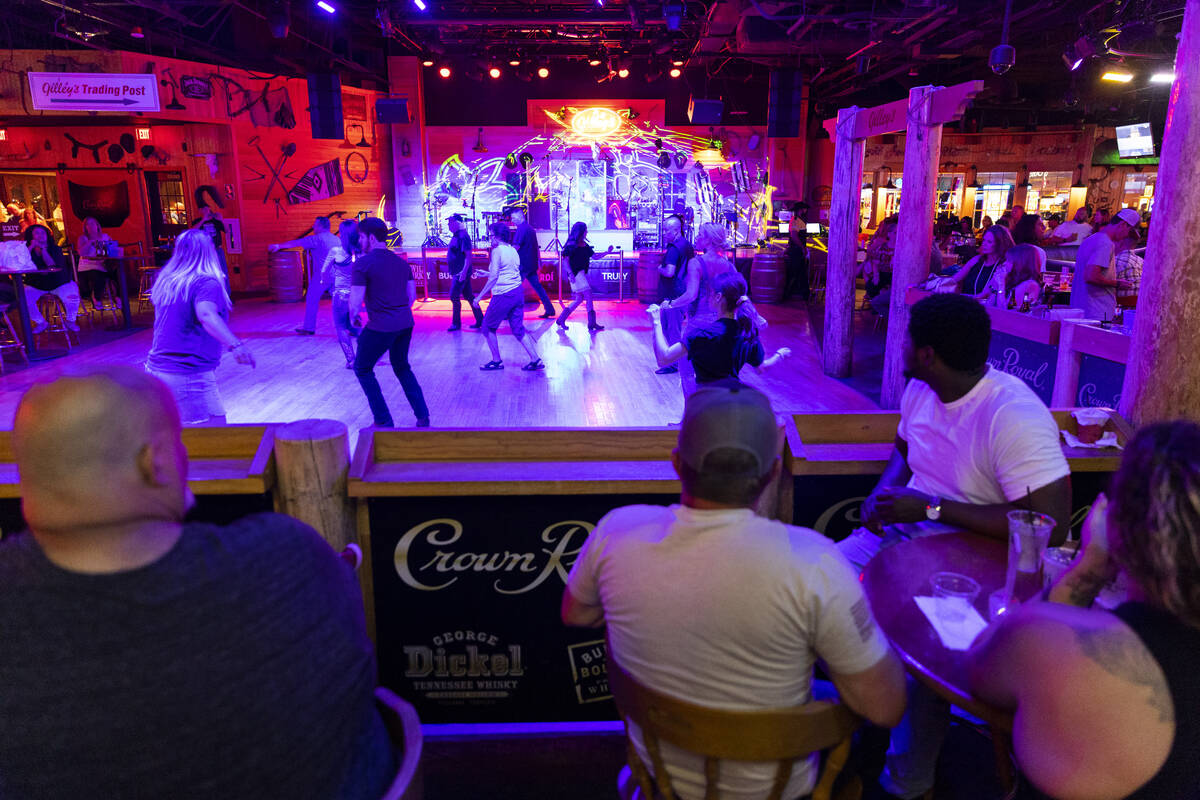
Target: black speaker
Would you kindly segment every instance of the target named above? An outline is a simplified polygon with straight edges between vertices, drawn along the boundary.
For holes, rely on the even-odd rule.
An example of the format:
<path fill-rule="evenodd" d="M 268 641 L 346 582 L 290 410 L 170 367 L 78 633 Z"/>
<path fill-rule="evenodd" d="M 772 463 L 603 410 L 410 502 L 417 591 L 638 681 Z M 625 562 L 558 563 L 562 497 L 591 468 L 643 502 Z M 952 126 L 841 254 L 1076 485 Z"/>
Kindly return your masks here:
<path fill-rule="evenodd" d="M 381 124 L 409 124 L 411 120 L 407 98 L 385 98 L 376 100 L 376 121 Z"/>
<path fill-rule="evenodd" d="M 769 76 L 767 138 L 799 138 L 803 111 L 803 77 L 801 71 L 792 69 L 772 71 Z"/>
<path fill-rule="evenodd" d="M 720 124 L 723 110 L 723 100 L 701 99 L 693 96 L 689 98 L 688 115 L 689 122 L 694 125 L 713 125 Z"/>
<path fill-rule="evenodd" d="M 335 73 L 308 74 L 307 80 L 309 99 L 309 109 L 313 139 L 333 139 L 340 140 L 345 138 L 342 109 L 340 76 Z"/>

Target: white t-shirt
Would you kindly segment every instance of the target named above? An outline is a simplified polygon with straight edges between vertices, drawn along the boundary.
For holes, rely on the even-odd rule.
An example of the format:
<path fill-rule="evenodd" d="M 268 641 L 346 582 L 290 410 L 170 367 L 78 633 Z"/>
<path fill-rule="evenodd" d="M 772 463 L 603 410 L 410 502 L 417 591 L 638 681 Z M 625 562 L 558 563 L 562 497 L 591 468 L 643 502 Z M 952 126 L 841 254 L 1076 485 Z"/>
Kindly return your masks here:
<path fill-rule="evenodd" d="M 810 701 L 813 662 L 820 657 L 834 673 L 856 674 L 876 665 L 889 649 L 874 620 L 855 572 L 831 541 L 814 531 L 759 517 L 748 509 L 700 510 L 682 506 L 661 507 L 639 505 L 616 509 L 601 520 L 580 551 L 568 579 L 568 591 L 582 603 L 602 606 L 616 660 L 643 685 L 680 699 L 720 709 L 743 710 L 796 706 Z M 720 797 L 761 800 L 773 784 L 775 763 L 720 762 Z M 660 748 L 677 795 L 685 800 L 704 797 L 703 758 L 663 742 Z M 784 798 L 809 793 L 816 778 L 815 759 L 796 761 Z M 643 763 L 651 764 L 636 726 L 630 728 Z"/>
<path fill-rule="evenodd" d="M 1115 244 L 1105 232 L 1099 232 L 1088 237 L 1079 248 L 1076 258 L 1070 303 L 1072 307 L 1083 309 L 1085 318 L 1099 320 L 1110 319 L 1115 316 L 1116 306 L 1116 287 L 1100 286 L 1089 283 L 1085 280 L 1089 265 L 1097 265 L 1101 267 L 1101 277 L 1108 280 L 1115 280 L 1116 276 L 1114 260 L 1115 254 Z"/>
<path fill-rule="evenodd" d="M 1075 245 L 1081 244 L 1087 237 L 1091 235 L 1092 229 L 1090 224 L 1086 223 L 1079 223 L 1073 220 L 1060 223 L 1050 234 L 1057 238 L 1067 240 L 1064 244 Z M 1072 234 L 1076 234 L 1075 239 L 1070 239 Z"/>
<path fill-rule="evenodd" d="M 508 244 L 502 242 L 492 250 L 489 266 L 489 272 L 498 275 L 491 291 L 494 296 L 499 296 L 520 286 L 522 282 L 520 271 L 520 258 L 515 248 Z"/>
<path fill-rule="evenodd" d="M 1013 502 L 1071 473 L 1060 444 L 1058 427 L 1048 408 L 1021 379 L 990 367 L 982 379 L 964 396 L 946 405 L 925 382 L 911 379 L 902 396 L 899 435 L 908 445 L 908 464 L 913 473 L 908 486 L 931 495 L 977 505 Z"/>

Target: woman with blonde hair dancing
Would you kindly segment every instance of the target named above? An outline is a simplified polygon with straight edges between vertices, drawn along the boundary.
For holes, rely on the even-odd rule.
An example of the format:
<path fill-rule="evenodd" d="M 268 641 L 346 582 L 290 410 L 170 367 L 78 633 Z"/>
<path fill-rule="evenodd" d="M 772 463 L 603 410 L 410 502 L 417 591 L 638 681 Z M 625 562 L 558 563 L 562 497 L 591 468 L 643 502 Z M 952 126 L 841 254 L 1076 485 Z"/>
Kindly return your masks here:
<path fill-rule="evenodd" d="M 225 276 L 210 237 L 202 229 L 184 231 L 176 240 L 174 252 L 156 279 L 150 296 L 155 310 L 153 341 L 146 363 L 147 371 L 164 381 L 172 389 L 184 424 L 226 424 L 226 413 L 217 388 L 215 372 L 224 350 L 231 351 L 239 363 L 255 367 L 255 361 L 245 344 L 229 328 L 227 322 L 232 303 L 225 287 Z"/>

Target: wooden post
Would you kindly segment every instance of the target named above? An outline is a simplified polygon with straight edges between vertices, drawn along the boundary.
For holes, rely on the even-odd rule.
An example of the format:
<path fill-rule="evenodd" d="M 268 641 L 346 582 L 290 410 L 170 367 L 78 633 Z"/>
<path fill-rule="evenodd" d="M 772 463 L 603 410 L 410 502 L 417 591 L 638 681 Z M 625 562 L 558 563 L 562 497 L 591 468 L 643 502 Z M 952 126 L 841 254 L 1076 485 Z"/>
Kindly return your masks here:
<path fill-rule="evenodd" d="M 830 213 L 823 339 L 823 366 L 825 374 L 836 377 L 849 377 L 851 370 L 853 339 L 852 329 L 860 198 L 865 147 L 865 140 L 854 140 L 855 119 L 859 109 L 855 106 L 839 110 L 835 130 L 835 149 L 833 182 Z"/>
<path fill-rule="evenodd" d="M 1140 288 L 1133 337 L 1119 408 L 1120 413 L 1136 425 L 1184 417 L 1200 422 L 1200 316 L 1200 194 L 1197 190 L 1196 154 L 1200 152 L 1200 0 L 1187 0 L 1176 58 L 1176 65 L 1160 159 L 1156 196 Z"/>
<path fill-rule="evenodd" d="M 356 540 L 355 507 L 347 495 L 347 481 L 349 465 L 348 431 L 344 423 L 332 420 L 309 419 L 284 425 L 277 429 L 275 436 L 275 453 L 277 476 L 277 511 L 294 517 L 316 529 L 334 549 L 339 551 Z"/>
<path fill-rule="evenodd" d="M 881 408 L 898 409 L 905 384 L 903 358 L 909 315 L 906 294 L 907 287 L 924 279 L 929 273 L 932 233 L 931 211 L 935 194 L 942 133 L 942 124 L 931 123 L 932 96 L 938 90 L 931 86 L 913 88 L 910 92 L 899 222 L 892 265 L 893 272 L 881 391 Z"/>

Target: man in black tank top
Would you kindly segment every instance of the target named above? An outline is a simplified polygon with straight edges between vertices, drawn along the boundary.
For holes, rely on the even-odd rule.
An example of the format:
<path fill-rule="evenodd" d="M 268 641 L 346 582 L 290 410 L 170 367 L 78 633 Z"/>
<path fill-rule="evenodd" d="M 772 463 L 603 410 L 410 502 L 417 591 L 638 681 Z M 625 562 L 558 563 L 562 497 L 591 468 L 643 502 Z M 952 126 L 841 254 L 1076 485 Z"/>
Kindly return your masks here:
<path fill-rule="evenodd" d="M 983 633 L 968 655 L 970 690 L 984 702 L 1015 713 L 1013 749 L 1025 780 L 1024 797 L 1122 797 L 1140 800 L 1191 800 L 1200 796 L 1200 595 L 1195 590 L 1200 568 L 1200 426 L 1182 421 L 1146 426 L 1129 443 L 1112 483 L 1111 502 L 1101 494 L 1084 524 L 1082 551 L 1065 574 L 1044 593 L 1048 602 L 1029 602 Z M 1128 597 L 1110 612 L 1091 605 L 1119 573 L 1128 581 Z"/>

